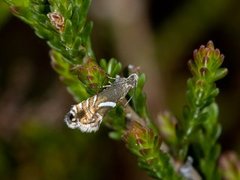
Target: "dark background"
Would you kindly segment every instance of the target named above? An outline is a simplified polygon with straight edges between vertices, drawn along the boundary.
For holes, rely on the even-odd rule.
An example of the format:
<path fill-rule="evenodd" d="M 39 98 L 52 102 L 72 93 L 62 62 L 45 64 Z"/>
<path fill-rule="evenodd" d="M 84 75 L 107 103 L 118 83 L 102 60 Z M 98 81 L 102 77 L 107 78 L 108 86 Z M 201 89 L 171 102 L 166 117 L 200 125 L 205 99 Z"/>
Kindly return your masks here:
<path fill-rule="evenodd" d="M 62 120 L 64 116 L 74 102 L 50 65 L 49 48 L 44 41 L 36 37 L 32 29 L 15 17 L 10 14 L 4 3 L 0 1 L 0 152 L 0 179 L 82 179 L 86 180 L 97 179 L 144 179 L 148 179 L 145 173 L 138 169 L 136 159 L 127 151 L 122 142 L 117 142 L 108 138 L 109 129 L 102 126 L 98 133 L 84 134 L 79 131 L 68 129 Z M 206 0 L 186 0 L 182 1 L 176 0 L 151 0 L 147 1 L 133 0 L 110 1 L 106 0 L 94 0 L 88 18 L 94 22 L 94 27 L 92 36 L 93 48 L 98 59 L 115 57 L 125 65 L 132 64 L 140 67 L 142 72 L 146 73 L 148 79 L 145 88 L 148 98 L 149 110 L 157 121 L 157 113 L 169 110 L 174 113 L 177 118 L 181 118 L 181 110 L 185 102 L 186 80 L 190 75 L 186 63 L 192 56 L 192 51 L 211 39 L 226 57 L 223 66 L 228 68 L 229 74 L 217 83 L 221 94 L 216 98 L 220 108 L 220 115 L 219 119 L 222 125 L 222 133 L 220 140 L 223 152 L 233 150 L 240 153 L 240 139 L 240 113 L 239 109 L 240 101 L 240 73 L 239 69 L 240 29 L 240 0 L 214 0 L 210 2 Z"/>

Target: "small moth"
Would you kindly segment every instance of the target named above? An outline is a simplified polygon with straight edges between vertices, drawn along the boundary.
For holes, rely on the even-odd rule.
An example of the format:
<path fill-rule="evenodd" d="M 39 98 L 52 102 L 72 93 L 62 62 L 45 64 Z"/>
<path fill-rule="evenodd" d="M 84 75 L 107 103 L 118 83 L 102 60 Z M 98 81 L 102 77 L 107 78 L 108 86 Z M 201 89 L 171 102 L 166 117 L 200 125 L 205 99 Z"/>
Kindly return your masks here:
<path fill-rule="evenodd" d="M 104 116 L 109 109 L 115 107 L 117 103 L 125 97 L 129 91 L 131 89 L 135 87 L 138 79 L 138 75 L 136 74 L 131 74 L 130 76 L 126 78 L 118 77 L 116 79 L 111 85 L 98 94 L 91 97 L 86 100 L 81 102 L 78 104 L 72 106 L 72 107 L 65 117 L 65 121 L 69 128 L 75 129 L 78 128 L 83 132 L 96 132 L 99 128 Z"/>

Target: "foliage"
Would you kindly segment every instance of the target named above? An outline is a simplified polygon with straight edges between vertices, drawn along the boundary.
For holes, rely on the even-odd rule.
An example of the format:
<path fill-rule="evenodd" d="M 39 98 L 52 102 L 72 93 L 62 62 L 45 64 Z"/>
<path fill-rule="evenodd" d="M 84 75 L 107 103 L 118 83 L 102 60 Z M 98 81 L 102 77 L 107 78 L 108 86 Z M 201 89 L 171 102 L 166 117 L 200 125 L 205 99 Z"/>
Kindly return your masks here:
<path fill-rule="evenodd" d="M 124 140 L 127 144 L 128 147 L 134 155 L 135 154 L 138 158 L 140 168 L 141 167 L 147 170 L 150 176 L 151 176 L 157 179 L 181 179 L 181 178 L 174 170 L 169 161 L 170 161 L 168 154 L 160 150 L 161 142 L 159 135 L 155 133 L 152 129 L 148 128 L 147 128 L 136 122 L 130 122 L 128 125 L 128 129 L 124 135 Z"/>
<path fill-rule="evenodd" d="M 194 59 L 189 61 L 189 67 L 193 76 L 193 77 L 188 80 L 187 85 L 187 104 L 184 108 L 183 113 L 183 119 L 181 122 L 179 130 L 179 137 L 180 135 L 179 143 L 182 148 L 179 150 L 180 158 L 184 158 L 188 151 L 188 146 L 191 145 L 193 149 L 195 158 L 200 168 L 206 179 L 220 179 L 219 173 L 216 168 L 216 162 L 220 152 L 220 147 L 216 142 L 221 132 L 221 128 L 218 122 L 218 107 L 215 101 L 215 97 L 218 95 L 219 91 L 216 86 L 215 82 L 223 77 L 227 74 L 227 69 L 223 68 L 220 68 L 223 62 L 224 56 L 220 54 L 219 50 L 214 48 L 213 42 L 209 41 L 206 47 L 202 46 L 197 50 L 194 51 Z"/>

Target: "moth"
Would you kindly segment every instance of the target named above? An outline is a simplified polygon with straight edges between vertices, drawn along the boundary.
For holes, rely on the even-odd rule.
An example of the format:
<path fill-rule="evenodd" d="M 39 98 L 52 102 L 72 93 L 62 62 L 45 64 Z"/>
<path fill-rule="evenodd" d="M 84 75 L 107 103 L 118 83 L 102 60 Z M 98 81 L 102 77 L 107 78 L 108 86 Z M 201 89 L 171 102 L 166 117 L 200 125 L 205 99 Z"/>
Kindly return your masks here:
<path fill-rule="evenodd" d="M 81 130 L 83 132 L 96 132 L 99 128 L 104 116 L 110 109 L 115 107 L 119 101 L 125 98 L 130 89 L 136 87 L 138 76 L 137 74 L 131 74 L 130 76 L 126 78 L 122 77 L 117 77 L 114 82 L 101 92 L 83 101 L 78 104 L 72 106 L 70 110 L 66 115 L 64 119 L 69 128 L 75 129 L 77 128 Z"/>

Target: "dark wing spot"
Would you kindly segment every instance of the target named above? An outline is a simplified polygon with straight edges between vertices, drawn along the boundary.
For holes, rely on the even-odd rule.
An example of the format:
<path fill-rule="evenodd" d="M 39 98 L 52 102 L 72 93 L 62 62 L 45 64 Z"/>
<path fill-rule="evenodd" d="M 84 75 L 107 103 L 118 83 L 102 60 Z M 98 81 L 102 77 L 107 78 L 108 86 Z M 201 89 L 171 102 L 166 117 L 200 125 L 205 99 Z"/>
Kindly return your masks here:
<path fill-rule="evenodd" d="M 70 123 L 71 121 L 72 123 L 72 119 L 74 118 L 74 116 L 72 112 L 68 112 L 70 113 L 67 113 L 65 117 L 65 121 Z"/>
<path fill-rule="evenodd" d="M 81 110 L 83 111 L 79 111 L 76 115 L 77 120 L 78 119 L 82 119 L 85 115 L 85 111 Z"/>
<path fill-rule="evenodd" d="M 75 116 L 71 113 L 69 113 L 69 118 L 72 122 L 72 120 L 74 117 Z"/>

